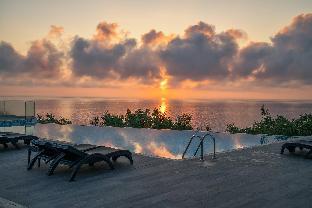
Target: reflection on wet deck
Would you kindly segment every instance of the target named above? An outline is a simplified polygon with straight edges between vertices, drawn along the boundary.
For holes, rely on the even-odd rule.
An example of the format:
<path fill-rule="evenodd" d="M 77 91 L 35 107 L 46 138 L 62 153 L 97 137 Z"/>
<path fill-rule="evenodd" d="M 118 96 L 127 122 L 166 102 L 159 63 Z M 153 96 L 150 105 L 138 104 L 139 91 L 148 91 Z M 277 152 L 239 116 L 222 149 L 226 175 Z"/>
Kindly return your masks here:
<path fill-rule="evenodd" d="M 121 128 L 109 127 L 77 126 L 79 125 L 66 125 L 62 126 L 54 124 L 37 124 L 32 131 L 34 135 L 44 138 L 56 139 L 79 144 L 85 143 L 89 144 L 102 145 L 122 149 L 128 149 L 133 152 L 151 156 L 161 157 L 173 159 L 181 159 L 184 150 L 190 138 L 196 131 L 159 130 L 153 129 Z M 259 135 L 235 134 L 217 133 L 213 133 L 216 139 L 216 152 L 230 151 L 236 149 L 260 145 L 271 143 L 278 140 L 273 136 L 264 138 L 263 136 Z M 213 150 L 213 146 L 210 140 L 206 140 L 204 144 L 204 153 L 209 155 Z M 186 157 L 191 157 L 197 147 L 199 140 L 198 142 L 194 141 L 190 147 Z M 203 135 L 207 132 L 199 132 L 199 135 Z"/>

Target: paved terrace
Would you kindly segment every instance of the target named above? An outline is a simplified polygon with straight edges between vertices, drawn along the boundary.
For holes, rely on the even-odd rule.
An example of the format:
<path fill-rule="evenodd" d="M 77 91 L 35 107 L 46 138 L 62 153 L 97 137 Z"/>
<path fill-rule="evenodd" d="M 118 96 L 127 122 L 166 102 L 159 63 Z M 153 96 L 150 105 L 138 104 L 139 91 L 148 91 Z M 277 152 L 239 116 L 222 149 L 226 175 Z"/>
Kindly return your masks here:
<path fill-rule="evenodd" d="M 264 146 L 218 154 L 218 158 L 214 161 L 207 157 L 205 162 L 193 160 L 178 161 L 134 155 L 134 165 L 130 166 L 126 160 L 121 160 L 114 171 L 108 169 L 104 164 L 91 168 L 87 166 L 78 173 L 76 182 L 67 182 L 71 172 L 65 167 L 61 167 L 56 170 L 54 175 L 49 177 L 45 174 L 48 166 L 43 165 L 30 171 L 26 171 L 26 148 L 19 150 L 10 149 L 8 150 L 0 149 L 0 206 L 18 207 L 18 205 L 12 205 L 12 201 L 27 207 L 150 207 L 274 207 L 312 207 L 312 160 L 296 155 L 289 155 L 288 150 L 284 156 L 279 154 L 281 144 L 272 144 Z"/>

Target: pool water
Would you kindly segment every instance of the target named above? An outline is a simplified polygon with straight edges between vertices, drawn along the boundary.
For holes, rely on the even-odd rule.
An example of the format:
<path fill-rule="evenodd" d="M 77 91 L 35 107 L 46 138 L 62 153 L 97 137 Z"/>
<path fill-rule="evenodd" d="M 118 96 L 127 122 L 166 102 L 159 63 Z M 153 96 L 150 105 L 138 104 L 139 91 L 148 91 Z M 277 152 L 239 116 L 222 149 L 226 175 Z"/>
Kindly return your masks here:
<path fill-rule="evenodd" d="M 145 155 L 175 159 L 181 159 L 184 151 L 188 143 L 190 138 L 195 132 L 190 130 L 183 131 L 173 130 L 140 129 L 134 128 L 100 127 L 88 126 L 70 125 L 42 124 L 36 124 L 35 126 L 22 129 L 23 128 L 18 129 L 15 127 L 0 128 L 0 131 L 17 131 L 23 134 L 23 130 L 30 134 L 43 138 L 55 139 L 80 144 L 84 143 L 98 145 L 103 145 L 115 148 L 123 149 L 127 149 L 133 152 Z M 216 133 L 211 133 L 216 139 L 216 152 L 222 152 L 271 143 L 287 139 L 284 137 L 258 135 L 238 134 Z M 186 157 L 192 157 L 199 143 L 199 138 L 195 138 L 186 154 Z M 207 138 L 204 143 L 204 153 L 209 154 L 213 152 L 213 144 L 211 139 Z M 198 133 L 198 135 L 203 135 L 208 132 L 203 131 Z"/>

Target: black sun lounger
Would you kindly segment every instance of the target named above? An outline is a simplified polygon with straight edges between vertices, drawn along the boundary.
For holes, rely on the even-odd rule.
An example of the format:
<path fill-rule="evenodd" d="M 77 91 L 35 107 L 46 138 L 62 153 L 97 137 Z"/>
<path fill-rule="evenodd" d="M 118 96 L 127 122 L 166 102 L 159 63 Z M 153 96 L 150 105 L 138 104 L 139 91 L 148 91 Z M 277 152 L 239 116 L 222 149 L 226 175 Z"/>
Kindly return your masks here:
<path fill-rule="evenodd" d="M 299 141 L 288 142 L 282 145 L 281 152 L 281 154 L 283 154 L 286 147 L 290 153 L 294 153 L 296 148 L 298 147 L 300 150 L 304 149 L 308 149 L 309 151 L 305 156 L 305 158 L 309 158 L 310 155 L 312 155 L 312 139 L 311 141 L 307 140 L 297 140 Z"/>
<path fill-rule="evenodd" d="M 130 163 L 133 164 L 133 161 L 131 152 L 127 150 L 119 150 L 106 147 L 102 146 L 91 146 L 87 147 L 83 145 L 74 145 L 66 144 L 59 142 L 44 140 L 33 140 L 32 143 L 33 146 L 29 147 L 28 162 L 29 160 L 28 170 L 32 169 L 36 161 L 40 161 L 42 158 L 46 163 L 50 163 L 48 173 L 48 175 L 52 175 L 55 169 L 59 164 L 66 165 L 73 169 L 71 176 L 69 181 L 73 181 L 77 173 L 82 165 L 87 164 L 91 166 L 98 162 L 104 161 L 108 164 L 111 169 L 115 169 L 112 161 L 116 161 L 119 157 L 123 156 L 129 159 Z M 32 150 L 38 153 L 30 160 Z"/>
<path fill-rule="evenodd" d="M 17 149 L 19 149 L 18 142 L 23 140 L 24 144 L 29 145 L 32 140 L 34 140 L 38 139 L 38 137 L 30 135 L 21 134 L 17 133 L 5 132 L 4 133 L 0 133 L 0 144 L 1 144 L 6 148 L 9 146 L 6 144 L 10 143 Z"/>

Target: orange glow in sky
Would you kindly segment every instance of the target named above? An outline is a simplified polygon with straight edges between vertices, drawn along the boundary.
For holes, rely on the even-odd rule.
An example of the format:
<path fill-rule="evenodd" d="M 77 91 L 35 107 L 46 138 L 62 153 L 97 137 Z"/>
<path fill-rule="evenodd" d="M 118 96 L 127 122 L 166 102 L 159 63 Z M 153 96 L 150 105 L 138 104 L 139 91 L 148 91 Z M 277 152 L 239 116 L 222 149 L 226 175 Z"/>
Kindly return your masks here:
<path fill-rule="evenodd" d="M 312 0 L 278 1 L 239 0 L 231 1 L 226 0 L 170 1 L 162 0 L 151 2 L 141 0 L 125 1 L 92 0 L 88 1 L 74 0 L 52 2 L 31 0 L 27 1 L 5 0 L 0 3 L 0 96 L 48 96 L 130 98 L 159 100 L 159 109 L 163 113 L 168 110 L 169 101 L 173 99 L 312 99 L 311 48 L 312 6 Z M 83 10 L 85 18 L 80 18 Z"/>

